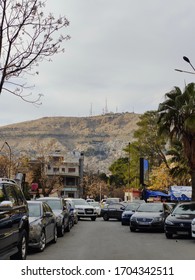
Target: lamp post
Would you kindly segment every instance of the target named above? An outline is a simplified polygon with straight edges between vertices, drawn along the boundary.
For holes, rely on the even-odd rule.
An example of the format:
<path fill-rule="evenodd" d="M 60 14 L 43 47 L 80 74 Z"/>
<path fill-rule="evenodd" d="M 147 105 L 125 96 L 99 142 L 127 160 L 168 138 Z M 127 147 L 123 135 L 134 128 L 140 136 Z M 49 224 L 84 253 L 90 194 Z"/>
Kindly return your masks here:
<path fill-rule="evenodd" d="M 128 157 L 128 188 L 130 188 L 130 144 L 131 144 L 129 141 L 128 146 L 128 154 L 129 152 Z"/>
<path fill-rule="evenodd" d="M 194 67 L 190 61 L 190 59 L 188 57 L 184 56 L 183 57 L 184 62 L 185 61 L 189 64 L 190 64 L 191 67 L 194 71 L 194 72 L 182 70 L 180 69 L 175 69 L 175 71 L 186 73 L 191 74 L 195 74 L 195 67 Z"/>

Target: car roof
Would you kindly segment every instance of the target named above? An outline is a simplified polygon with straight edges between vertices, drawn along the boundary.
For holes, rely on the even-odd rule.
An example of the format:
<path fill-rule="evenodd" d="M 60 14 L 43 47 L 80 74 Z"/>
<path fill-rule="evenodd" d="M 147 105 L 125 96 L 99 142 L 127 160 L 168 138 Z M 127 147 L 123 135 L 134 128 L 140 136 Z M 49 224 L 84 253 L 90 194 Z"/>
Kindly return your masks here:
<path fill-rule="evenodd" d="M 27 203 L 39 204 L 43 202 L 44 201 L 32 200 L 27 200 Z"/>
<path fill-rule="evenodd" d="M 40 197 L 42 198 L 40 198 L 36 199 L 41 201 L 42 200 L 60 200 L 63 198 L 55 197 Z"/>

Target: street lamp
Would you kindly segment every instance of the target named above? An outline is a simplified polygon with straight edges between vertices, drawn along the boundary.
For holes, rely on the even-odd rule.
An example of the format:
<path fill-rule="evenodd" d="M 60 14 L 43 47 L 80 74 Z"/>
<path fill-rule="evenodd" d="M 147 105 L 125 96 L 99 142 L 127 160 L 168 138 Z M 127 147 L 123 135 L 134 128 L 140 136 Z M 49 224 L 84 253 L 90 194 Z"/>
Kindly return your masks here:
<path fill-rule="evenodd" d="M 194 67 L 190 61 L 190 59 L 188 57 L 184 56 L 183 57 L 184 61 L 185 61 L 190 64 L 191 67 L 194 71 L 194 72 L 182 70 L 180 69 L 175 69 L 175 71 L 186 73 L 191 74 L 195 74 L 195 67 Z"/>
<path fill-rule="evenodd" d="M 130 189 L 130 144 L 131 144 L 129 141 L 128 148 L 129 155 L 128 160 L 128 186 Z"/>

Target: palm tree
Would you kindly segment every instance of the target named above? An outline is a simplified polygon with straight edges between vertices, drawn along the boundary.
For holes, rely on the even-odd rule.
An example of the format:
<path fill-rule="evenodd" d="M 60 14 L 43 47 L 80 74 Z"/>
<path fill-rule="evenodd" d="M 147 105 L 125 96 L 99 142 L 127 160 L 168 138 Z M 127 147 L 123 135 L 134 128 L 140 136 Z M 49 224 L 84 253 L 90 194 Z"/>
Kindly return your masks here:
<path fill-rule="evenodd" d="M 183 143 L 184 150 L 184 154 L 188 162 L 191 177 L 192 189 L 192 200 L 195 200 L 195 84 L 191 83 L 185 86 L 183 94 L 179 87 L 174 87 L 174 89 L 170 92 L 165 95 L 166 99 L 164 102 L 159 104 L 158 112 L 159 116 L 158 123 L 160 128 L 159 132 L 161 133 L 165 132 L 169 136 L 171 140 L 175 137 Z"/>

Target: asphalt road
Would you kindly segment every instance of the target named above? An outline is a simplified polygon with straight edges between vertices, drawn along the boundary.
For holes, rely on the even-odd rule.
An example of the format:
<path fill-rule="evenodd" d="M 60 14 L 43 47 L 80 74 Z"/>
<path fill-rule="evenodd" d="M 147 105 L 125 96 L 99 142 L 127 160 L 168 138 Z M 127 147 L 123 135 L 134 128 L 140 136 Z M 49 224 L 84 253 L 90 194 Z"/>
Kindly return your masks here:
<path fill-rule="evenodd" d="M 87 220 L 82 220 L 72 228 L 70 232 L 65 233 L 64 237 L 58 238 L 57 244 L 48 244 L 44 252 L 38 253 L 30 251 L 27 257 L 27 260 L 195 260 L 195 240 L 187 238 L 180 238 L 166 239 L 164 233 L 152 232 L 130 232 L 129 227 L 127 226 L 122 226 L 120 222 L 113 220 L 105 221 L 101 218 L 99 218 L 94 222 Z"/>

